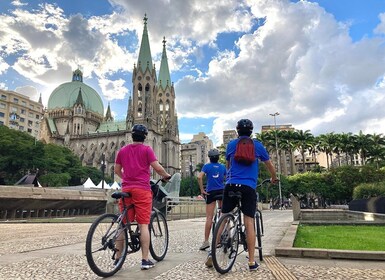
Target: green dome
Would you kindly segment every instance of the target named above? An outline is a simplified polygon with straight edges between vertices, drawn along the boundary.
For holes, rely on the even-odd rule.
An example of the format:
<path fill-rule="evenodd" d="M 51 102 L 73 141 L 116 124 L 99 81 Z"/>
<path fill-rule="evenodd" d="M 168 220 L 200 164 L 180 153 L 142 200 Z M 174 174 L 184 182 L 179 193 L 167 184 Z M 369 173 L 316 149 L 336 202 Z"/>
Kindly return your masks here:
<path fill-rule="evenodd" d="M 81 89 L 81 93 L 84 104 L 86 109 L 98 113 L 103 116 L 104 114 L 104 109 L 102 100 L 98 93 L 93 89 L 87 85 L 80 81 L 73 81 L 71 82 L 63 83 L 54 90 L 50 96 L 48 102 L 48 109 L 63 108 L 72 108 L 76 101 L 79 94 L 79 90 Z"/>

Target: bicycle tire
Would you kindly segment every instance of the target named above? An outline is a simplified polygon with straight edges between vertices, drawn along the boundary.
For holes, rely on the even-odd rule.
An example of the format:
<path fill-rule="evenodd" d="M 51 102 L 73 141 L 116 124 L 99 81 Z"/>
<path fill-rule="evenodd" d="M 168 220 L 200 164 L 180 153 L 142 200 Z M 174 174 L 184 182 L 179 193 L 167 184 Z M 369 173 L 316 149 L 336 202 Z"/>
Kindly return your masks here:
<path fill-rule="evenodd" d="M 259 253 L 259 258 L 261 262 L 263 260 L 262 243 L 262 236 L 261 227 L 262 229 L 261 222 L 261 216 L 258 210 L 255 215 L 256 233 L 257 245 L 258 245 L 257 249 Z"/>
<path fill-rule="evenodd" d="M 87 261 L 92 271 L 100 277 L 110 277 L 120 270 L 126 258 L 127 254 L 128 235 L 126 230 L 117 222 L 118 218 L 118 215 L 112 214 L 103 214 L 96 219 L 92 224 L 88 232 L 86 240 L 86 255 Z M 115 264 L 115 256 L 118 249 L 116 247 L 116 238 L 122 235 L 122 251 L 119 259 Z"/>
<path fill-rule="evenodd" d="M 157 261 L 163 260 L 167 253 L 169 240 L 169 235 L 167 222 L 165 216 L 161 212 L 157 211 L 152 213 L 149 226 L 150 238 L 150 246 L 149 248 L 151 256 Z"/>
<path fill-rule="evenodd" d="M 215 228 L 214 234 L 212 239 L 211 252 L 212 256 L 213 264 L 217 272 L 224 274 L 231 270 L 235 262 L 238 251 L 239 239 L 239 234 L 237 225 L 238 221 L 231 213 L 227 213 L 222 215 L 217 224 Z"/>
<path fill-rule="evenodd" d="M 263 219 L 262 212 L 259 210 L 258 210 L 260 218 L 261 230 L 262 236 L 264 236 L 264 230 Z"/>

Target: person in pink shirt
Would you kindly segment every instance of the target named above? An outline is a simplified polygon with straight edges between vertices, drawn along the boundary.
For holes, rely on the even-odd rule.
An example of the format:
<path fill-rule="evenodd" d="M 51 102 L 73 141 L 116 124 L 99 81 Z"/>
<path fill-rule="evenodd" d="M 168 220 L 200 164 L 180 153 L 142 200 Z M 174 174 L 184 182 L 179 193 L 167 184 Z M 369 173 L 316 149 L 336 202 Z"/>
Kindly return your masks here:
<path fill-rule="evenodd" d="M 133 143 L 125 146 L 120 149 L 116 158 L 114 171 L 122 180 L 122 191 L 131 193 L 131 197 L 125 200 L 125 204 L 134 204 L 134 207 L 129 210 L 128 214 L 130 221 L 136 220 L 139 226 L 142 257 L 141 269 L 148 269 L 154 267 L 154 263 L 148 258 L 149 251 L 150 237 L 148 227 L 150 220 L 152 205 L 152 193 L 150 185 L 151 166 L 165 181 L 171 177 L 159 163 L 153 149 L 149 146 L 144 144 L 148 131 L 145 125 L 137 124 L 132 127 L 131 132 Z M 118 203 L 122 212 L 123 206 L 121 201 Z"/>

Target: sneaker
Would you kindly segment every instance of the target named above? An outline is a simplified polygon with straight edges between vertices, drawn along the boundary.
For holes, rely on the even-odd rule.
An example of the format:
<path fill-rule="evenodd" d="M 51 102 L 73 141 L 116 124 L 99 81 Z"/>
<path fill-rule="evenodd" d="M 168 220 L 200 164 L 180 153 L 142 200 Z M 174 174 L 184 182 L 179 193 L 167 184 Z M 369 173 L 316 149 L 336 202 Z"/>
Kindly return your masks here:
<path fill-rule="evenodd" d="M 259 268 L 259 264 L 258 266 L 257 262 L 253 261 L 255 262 L 250 263 L 250 262 L 248 263 L 249 267 L 250 272 L 251 271 L 255 271 Z"/>
<path fill-rule="evenodd" d="M 142 259 L 141 265 L 141 269 L 144 270 L 150 269 L 151 268 L 155 266 L 155 265 L 152 261 L 148 260 L 146 260 Z"/>
<path fill-rule="evenodd" d="M 213 267 L 213 263 L 211 253 L 210 253 L 207 258 L 205 264 L 206 266 L 210 268 Z"/>
<path fill-rule="evenodd" d="M 210 247 L 210 245 L 209 241 L 204 241 L 200 248 L 198 249 L 201 250 L 205 250 Z"/>

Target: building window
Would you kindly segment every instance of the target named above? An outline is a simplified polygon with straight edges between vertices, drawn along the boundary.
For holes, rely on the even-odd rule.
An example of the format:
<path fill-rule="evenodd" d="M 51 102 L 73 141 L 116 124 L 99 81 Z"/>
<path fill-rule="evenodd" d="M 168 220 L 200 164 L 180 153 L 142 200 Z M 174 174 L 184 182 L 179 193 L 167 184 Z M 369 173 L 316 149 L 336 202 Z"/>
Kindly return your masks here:
<path fill-rule="evenodd" d="M 29 116 L 31 118 L 33 118 L 33 113 L 29 113 L 28 117 Z"/>
<path fill-rule="evenodd" d="M 13 102 L 14 100 L 14 104 L 15 102 L 17 104 L 19 100 L 17 99 L 19 98 L 14 98 Z"/>
<path fill-rule="evenodd" d="M 25 122 L 25 119 L 24 118 L 20 118 L 20 122 Z"/>
<path fill-rule="evenodd" d="M 6 108 L 6 104 L 2 103 L 0 103 L 0 109 L 2 109 Z"/>
<path fill-rule="evenodd" d="M 0 125 L 4 125 L 4 122 L 2 121 L 0 121 Z"/>
<path fill-rule="evenodd" d="M 21 114 L 25 115 L 26 114 L 26 110 L 25 109 L 21 109 L 20 112 Z"/>
<path fill-rule="evenodd" d="M 15 107 L 11 107 L 11 112 L 17 112 L 17 108 Z"/>
<path fill-rule="evenodd" d="M 19 130 L 22 131 L 24 130 L 24 126 L 19 126 Z"/>
<path fill-rule="evenodd" d="M 7 96 L 5 95 L 1 95 L 1 99 L 6 100 L 7 98 Z"/>
<path fill-rule="evenodd" d="M 31 127 L 33 124 L 33 122 L 29 120 L 28 122 L 28 126 Z"/>
<path fill-rule="evenodd" d="M 27 106 L 26 101 L 22 101 L 22 103 L 21 101 L 22 105 L 26 107 Z"/>
<path fill-rule="evenodd" d="M 34 107 L 31 103 L 30 105 L 30 109 L 34 109 Z"/>
<path fill-rule="evenodd" d="M 36 115 L 36 119 L 40 119 L 40 117 L 37 113 Z"/>
<path fill-rule="evenodd" d="M 5 115 L 4 112 L 0 112 L 0 117 L 3 117 L 3 119 Z"/>
<path fill-rule="evenodd" d="M 32 133 L 32 129 L 29 128 L 27 131 L 29 132 L 27 133 Z"/>

